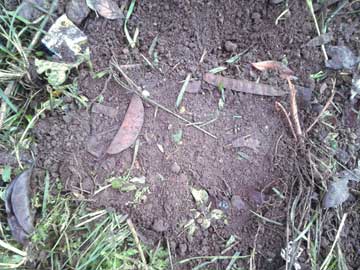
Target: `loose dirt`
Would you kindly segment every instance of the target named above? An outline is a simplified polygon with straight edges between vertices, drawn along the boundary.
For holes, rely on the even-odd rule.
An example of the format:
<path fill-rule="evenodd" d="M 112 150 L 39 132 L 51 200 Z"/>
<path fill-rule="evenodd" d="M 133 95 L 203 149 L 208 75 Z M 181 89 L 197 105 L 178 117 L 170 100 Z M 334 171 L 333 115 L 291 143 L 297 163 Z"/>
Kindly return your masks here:
<path fill-rule="evenodd" d="M 257 80 L 287 90 L 286 83 L 274 74 L 256 72 L 248 63 L 265 60 L 286 60 L 299 79 L 298 86 L 311 87 L 309 75 L 322 69 L 322 55 L 319 49 L 308 50 L 302 46 L 316 35 L 304 1 L 291 1 L 291 19 L 275 25 L 275 20 L 283 10 L 281 5 L 268 5 L 266 1 L 153 1 L 139 3 L 128 27 L 132 33 L 139 26 L 139 46 L 135 49 L 129 49 L 121 23 L 91 16 L 81 27 L 89 39 L 93 66 L 96 71 L 109 68 L 111 58 L 115 58 L 120 65 L 136 65 L 123 68 L 128 76 L 157 102 L 194 122 L 210 122 L 202 127 L 217 137 L 213 138 L 179 120 L 166 112 L 145 102 L 145 121 L 139 137 L 140 145 L 132 176 L 146 176 L 143 197 L 135 198 L 136 192 L 121 192 L 110 187 L 98 192 L 100 188 L 108 184 L 108 179 L 126 174 L 131 165 L 134 152 L 134 147 L 115 155 L 102 155 L 111 141 L 123 119 L 132 94 L 110 78 L 93 79 L 86 65 L 80 69 L 79 92 L 90 100 L 104 105 L 103 110 L 78 109 L 73 100 L 68 100 L 66 113 L 53 115 L 39 121 L 36 128 L 38 161 L 40 167 L 49 171 L 52 179 L 61 178 L 65 190 L 90 201 L 94 207 L 105 207 L 129 214 L 135 223 L 144 242 L 153 246 L 165 239 L 169 240 L 172 255 L 177 259 L 188 257 L 220 254 L 231 234 L 237 237 L 236 249 L 243 255 L 251 254 L 256 239 L 257 261 L 258 269 L 277 269 L 285 264 L 279 253 L 286 243 L 283 226 L 265 223 L 249 211 L 255 211 L 280 224 L 286 224 L 286 202 L 274 192 L 274 188 L 286 194 L 294 166 L 291 134 L 283 114 L 275 110 L 275 101 L 287 102 L 287 97 L 276 98 L 237 93 L 225 90 L 225 105 L 221 111 L 218 106 L 221 95 L 217 88 L 202 82 L 199 93 L 185 93 L 181 110 L 175 110 L 175 102 L 186 75 L 190 72 L 194 81 L 201 81 L 203 75 L 211 69 L 220 66 L 228 67 L 221 75 L 239 79 Z M 226 215 L 227 225 L 220 221 L 213 223 L 208 230 L 198 229 L 191 238 L 183 227 L 192 217 L 191 209 L 197 208 L 190 192 L 191 187 L 206 190 L 210 197 L 211 209 L 221 209 Z M 251 138 L 258 147 L 232 148 L 230 142 L 245 135 Z M 154 69 L 146 64 L 145 57 L 156 64 L 148 51 L 156 36 L 158 40 L 154 50 L 157 54 L 157 65 Z M 224 62 L 238 53 L 243 53 L 239 62 L 230 66 Z M 181 140 L 175 139 L 178 132 L 182 133 Z M 217 269 L 224 269 L 225 265 L 220 262 Z M 223 255 L 234 255 L 232 250 Z"/>

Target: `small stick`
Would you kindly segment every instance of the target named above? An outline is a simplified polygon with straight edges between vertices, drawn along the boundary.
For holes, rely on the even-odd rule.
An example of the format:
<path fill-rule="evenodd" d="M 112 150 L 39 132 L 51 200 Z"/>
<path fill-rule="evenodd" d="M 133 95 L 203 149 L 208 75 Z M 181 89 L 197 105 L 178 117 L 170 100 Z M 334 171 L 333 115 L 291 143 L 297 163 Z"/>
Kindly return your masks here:
<path fill-rule="evenodd" d="M 290 99 L 291 113 L 293 120 L 293 121 L 295 128 L 296 134 L 301 143 L 303 143 L 303 134 L 300 123 L 298 113 L 298 111 L 296 99 L 296 92 L 297 92 L 294 85 L 292 83 L 290 79 L 288 77 L 288 82 L 290 90 Z"/>
<path fill-rule="evenodd" d="M 133 236 L 139 252 L 140 254 L 141 259 L 143 263 L 144 267 L 145 270 L 148 270 L 148 268 L 145 256 L 144 255 L 140 242 L 140 241 L 136 232 L 136 230 L 131 220 L 132 219 L 127 219 L 127 223 Z"/>
<path fill-rule="evenodd" d="M 333 80 L 333 84 L 332 93 L 330 97 L 321 111 L 314 121 L 308 128 L 306 131 L 306 133 L 309 133 L 311 130 L 320 119 L 321 117 L 328 108 L 332 102 L 333 99 L 336 91 L 335 92 L 335 88 L 336 80 Z"/>
<path fill-rule="evenodd" d="M 275 102 L 275 104 L 276 108 L 281 110 L 284 114 L 287 120 L 290 127 L 292 133 L 295 140 L 296 141 L 298 140 L 291 120 L 290 119 L 288 112 L 286 110 L 280 102 Z"/>
<path fill-rule="evenodd" d="M 117 64 L 114 60 L 112 63 L 119 71 L 126 80 L 132 87 L 130 88 L 124 85 L 120 80 L 116 74 L 114 74 L 114 79 L 123 87 L 130 91 L 134 92 L 146 101 L 151 104 L 158 107 L 164 111 L 185 122 L 195 128 L 201 131 L 207 135 L 215 139 L 217 139 L 217 137 L 211 133 L 209 132 L 183 117 L 179 115 L 162 105 L 153 100 L 148 97 L 144 97 L 141 92 L 141 88 L 134 83 L 124 72 Z"/>
<path fill-rule="evenodd" d="M 171 249 L 168 238 L 166 238 L 167 243 L 168 253 L 170 263 L 171 269 L 172 270 L 174 269 L 173 264 L 172 258 Z"/>

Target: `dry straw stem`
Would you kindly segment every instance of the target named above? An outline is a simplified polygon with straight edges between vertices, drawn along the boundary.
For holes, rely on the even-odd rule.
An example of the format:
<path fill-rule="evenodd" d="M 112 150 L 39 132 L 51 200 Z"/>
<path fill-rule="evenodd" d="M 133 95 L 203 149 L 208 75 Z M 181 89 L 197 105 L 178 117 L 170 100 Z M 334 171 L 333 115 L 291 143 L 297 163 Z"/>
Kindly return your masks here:
<path fill-rule="evenodd" d="M 276 108 L 281 110 L 284 114 L 287 120 L 290 127 L 292 133 L 295 140 L 296 142 L 297 140 L 297 136 L 294 129 L 293 125 L 288 113 L 281 103 L 279 102 L 275 102 L 275 104 Z"/>
<path fill-rule="evenodd" d="M 328 108 L 332 102 L 333 99 L 336 91 L 335 90 L 336 80 L 334 79 L 331 81 L 333 82 L 332 93 L 330 97 L 321 111 L 317 117 L 314 121 L 308 128 L 306 131 L 306 133 L 309 133 L 311 130 L 320 119 L 321 117 Z"/>
<path fill-rule="evenodd" d="M 156 107 L 157 107 L 166 112 L 183 121 L 188 124 L 192 127 L 197 129 L 207 135 L 215 139 L 217 139 L 217 137 L 208 131 L 190 121 L 178 114 L 177 114 L 169 109 L 148 97 L 145 97 L 142 93 L 141 89 L 133 80 L 129 78 L 125 72 L 123 71 L 114 58 L 113 58 L 111 62 L 111 63 L 120 73 L 124 78 L 126 81 L 128 85 L 127 85 L 121 81 L 118 75 L 114 73 L 113 76 L 115 80 L 119 85 L 132 92 L 138 95 L 142 98 L 144 99 L 144 101 L 149 103 Z"/>
<path fill-rule="evenodd" d="M 325 270 L 330 268 L 327 267 L 329 267 L 331 260 L 333 256 L 333 252 L 338 241 L 339 241 L 343 227 L 344 227 L 346 219 L 348 214 L 346 212 L 343 216 L 338 229 L 336 236 L 329 253 L 325 259 L 323 263 L 320 268 L 320 270 Z"/>
<path fill-rule="evenodd" d="M 295 131 L 298 138 L 301 143 L 303 143 L 303 134 L 300 123 L 298 113 L 298 109 L 296 99 L 296 94 L 297 92 L 294 85 L 292 83 L 290 79 L 288 77 L 288 82 L 290 90 L 290 99 L 291 113 L 293 121 L 295 127 Z"/>
<path fill-rule="evenodd" d="M 4 122 L 6 114 L 7 107 L 7 103 L 3 100 L 0 107 L 0 131 L 2 128 L 2 126 Z M 5 95 L 8 96 L 12 93 L 13 89 L 14 89 L 15 83 L 14 81 L 10 81 L 6 88 L 4 92 Z"/>
<path fill-rule="evenodd" d="M 144 269 L 144 270 L 148 270 L 148 268 L 145 256 L 141 246 L 140 240 L 139 239 L 135 228 L 131 220 L 132 219 L 127 219 L 127 223 L 131 232 L 133 236 L 137 247 L 140 254 L 141 259 L 143 263 Z"/>

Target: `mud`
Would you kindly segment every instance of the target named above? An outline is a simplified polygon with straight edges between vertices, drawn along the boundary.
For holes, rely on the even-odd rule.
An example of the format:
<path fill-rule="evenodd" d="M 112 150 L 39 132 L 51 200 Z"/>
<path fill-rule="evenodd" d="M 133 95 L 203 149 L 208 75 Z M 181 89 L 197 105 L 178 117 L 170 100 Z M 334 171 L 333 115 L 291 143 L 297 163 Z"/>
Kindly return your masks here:
<path fill-rule="evenodd" d="M 80 26 L 89 39 L 93 66 L 97 71 L 109 68 L 111 59 L 115 59 L 123 67 L 126 74 L 143 90 L 147 90 L 153 100 L 191 121 L 205 123 L 204 128 L 216 137 L 215 139 L 178 119 L 158 107 L 145 103 L 145 121 L 139 139 L 140 145 L 132 175 L 146 178 L 145 184 L 140 187 L 144 195 L 136 199 L 137 192 L 121 192 L 110 187 L 100 190 L 109 183 L 108 179 L 125 175 L 131 166 L 134 152 L 133 148 L 116 155 L 105 155 L 104 151 L 111 141 L 121 123 L 133 93 L 122 87 L 112 78 L 93 79 L 87 67 L 81 67 L 79 79 L 79 93 L 87 97 L 92 104 L 99 103 L 105 106 L 100 109 L 79 109 L 74 106 L 75 101 L 69 101 L 67 113 L 58 113 L 39 121 L 36 128 L 38 161 L 40 167 L 49 171 L 52 179 L 60 178 L 63 182 L 65 190 L 90 201 L 94 207 L 104 207 L 129 214 L 139 229 L 142 241 L 153 246 L 167 238 L 175 260 L 187 257 L 219 254 L 225 247 L 226 242 L 232 234 L 238 239 L 235 248 L 242 255 L 249 255 L 256 244 L 258 269 L 277 269 L 285 264 L 279 253 L 285 244 L 286 202 L 274 192 L 274 188 L 287 195 L 288 184 L 294 171 L 294 152 L 292 148 L 292 136 L 283 115 L 275 110 L 275 101 L 287 103 L 287 97 L 274 98 L 226 91 L 224 109 L 219 109 L 220 92 L 217 88 L 202 82 L 199 93 L 185 93 L 180 110 L 176 110 L 175 102 L 186 75 L 190 72 L 194 81 L 202 81 L 203 75 L 211 69 L 221 66 L 228 67 L 221 75 L 237 79 L 257 80 L 288 91 L 286 83 L 273 73 L 260 73 L 251 68 L 250 62 L 269 60 L 287 61 L 298 78 L 297 85 L 311 88 L 313 84 L 309 78 L 309 74 L 316 73 L 323 67 L 321 49 L 309 50 L 303 46 L 316 34 L 304 0 L 291 2 L 291 18 L 274 25 L 275 20 L 283 10 L 281 5 L 271 5 L 264 1 L 203 1 L 172 1 L 147 1 L 138 5 L 129 25 L 131 34 L 138 26 L 140 31 L 137 49 L 130 49 L 124 34 L 121 21 L 111 21 L 92 15 Z M 191 187 L 204 189 L 209 193 L 212 209 L 220 209 L 225 213 L 228 225 L 218 220 L 206 230 L 197 230 L 191 238 L 183 226 L 192 218 L 191 209 L 197 208 L 190 192 Z M 230 145 L 234 140 L 246 136 L 256 142 L 256 147 L 245 147 L 235 148 Z M 256 211 L 284 226 L 265 223 L 249 211 Z M 240 60 L 235 64 L 225 64 L 226 59 L 241 53 Z M 157 42 L 153 50 L 156 54 L 149 55 L 149 49 L 157 36 Z M 219 262 L 216 269 L 224 269 L 227 262 Z M 182 131 L 181 140 L 173 139 Z M 233 249 L 223 255 L 233 255 Z M 149 66 L 147 61 L 152 61 L 153 67 Z M 237 267 L 249 267 L 245 264 Z"/>

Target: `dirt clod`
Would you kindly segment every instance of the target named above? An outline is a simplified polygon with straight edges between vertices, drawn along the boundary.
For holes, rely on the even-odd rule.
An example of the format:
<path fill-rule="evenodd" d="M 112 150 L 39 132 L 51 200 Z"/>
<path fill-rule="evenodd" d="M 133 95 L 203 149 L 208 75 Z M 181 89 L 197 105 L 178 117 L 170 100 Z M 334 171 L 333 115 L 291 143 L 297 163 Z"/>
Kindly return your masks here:
<path fill-rule="evenodd" d="M 158 219 L 156 220 L 155 220 L 152 226 L 152 229 L 157 232 L 161 232 L 159 233 L 165 232 L 168 228 L 168 224 L 162 219 Z"/>
<path fill-rule="evenodd" d="M 176 174 L 180 173 L 181 169 L 181 167 L 175 162 L 174 162 L 171 167 L 171 171 Z"/>
<path fill-rule="evenodd" d="M 235 52 L 237 48 L 237 44 L 231 41 L 226 41 L 225 44 L 225 50 L 228 52 Z"/>

